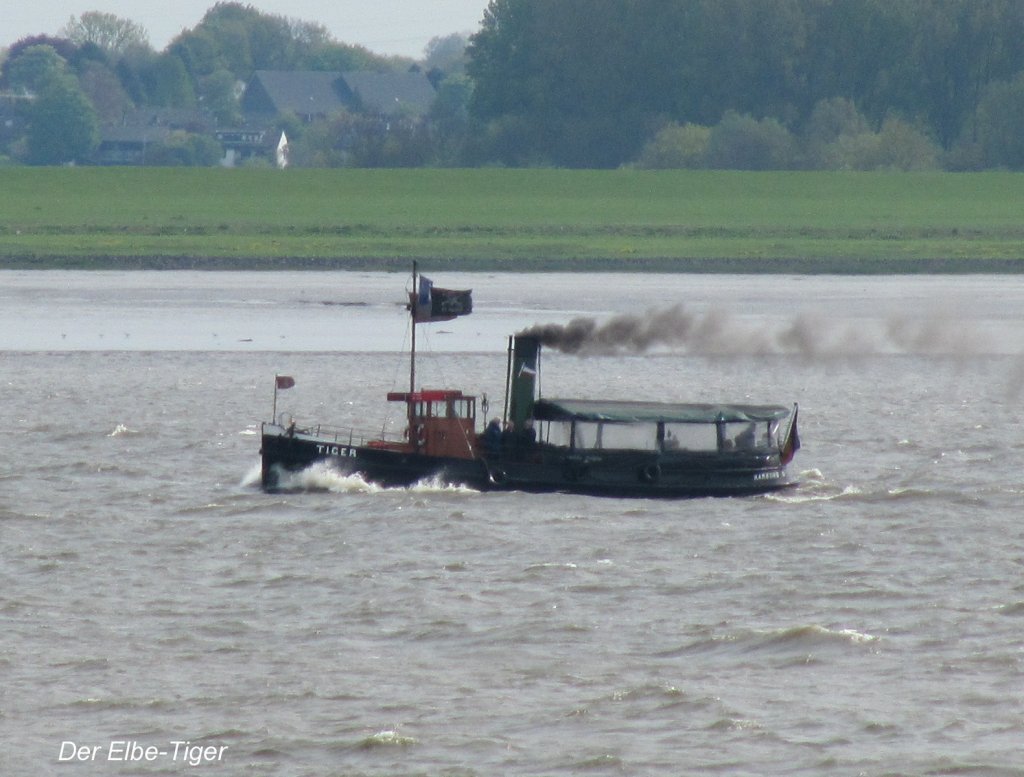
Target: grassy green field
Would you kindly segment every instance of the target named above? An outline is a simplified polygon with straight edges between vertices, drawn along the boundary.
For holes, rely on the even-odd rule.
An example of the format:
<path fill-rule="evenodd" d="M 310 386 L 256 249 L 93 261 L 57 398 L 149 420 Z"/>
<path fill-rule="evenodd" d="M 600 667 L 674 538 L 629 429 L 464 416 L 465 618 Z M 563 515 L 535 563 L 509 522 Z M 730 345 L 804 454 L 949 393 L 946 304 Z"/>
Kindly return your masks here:
<path fill-rule="evenodd" d="M 671 171 L 458 170 L 235 170 L 131 168 L 1 168 L 0 173 L 0 267 L 201 267 L 220 268 L 347 267 L 404 268 L 414 259 L 451 268 L 526 270 L 573 269 L 780 272 L 1024 272 L 1024 175 L 1008 173 L 958 174 Z"/>

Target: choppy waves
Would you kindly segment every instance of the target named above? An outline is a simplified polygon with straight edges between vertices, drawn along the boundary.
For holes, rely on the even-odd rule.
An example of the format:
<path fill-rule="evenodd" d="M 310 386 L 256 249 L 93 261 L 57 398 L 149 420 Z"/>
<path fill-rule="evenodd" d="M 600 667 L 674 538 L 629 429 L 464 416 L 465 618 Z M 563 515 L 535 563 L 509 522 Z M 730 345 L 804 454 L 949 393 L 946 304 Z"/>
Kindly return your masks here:
<path fill-rule="evenodd" d="M 831 650 L 859 649 L 865 646 L 871 646 L 879 641 L 879 637 L 848 628 L 830 628 L 814 624 L 769 630 L 741 630 L 725 634 L 715 634 L 704 637 L 679 648 L 659 655 L 664 658 L 696 654 L 762 655 L 767 656 L 789 655 L 794 653 L 802 655 Z"/>
<path fill-rule="evenodd" d="M 600 386 L 621 398 L 648 396 L 704 401 L 800 401 L 802 485 L 770 496 L 738 499 L 659 501 L 475 492 L 436 481 L 388 490 L 328 471 L 301 473 L 283 494 L 260 491 L 255 419 L 268 409 L 270 377 L 285 370 L 301 379 L 282 399 L 306 415 L 378 408 L 398 359 L 358 350 L 342 353 L 277 351 L 7 353 L 4 402 L 10 421 L 0 453 L 0 612 L 4 619 L 1 773 L 6 777 L 55 773 L 62 740 L 99 747 L 127 737 L 158 746 L 175 739 L 228 747 L 224 761 L 195 770 L 224 777 L 333 774 L 399 777 L 578 774 L 675 775 L 1022 775 L 1022 650 L 1021 408 L 1019 358 L 870 353 L 849 359 L 778 356 L 546 357 L 545 390 L 578 396 Z M 786 279 L 768 289 L 762 279 L 687 277 L 646 281 L 648 291 L 671 287 L 704 309 L 741 299 L 754 324 L 793 318 L 793 290 L 854 293 L 836 312 L 885 320 L 858 280 Z M 439 356 L 443 368 L 468 390 L 501 396 L 504 359 L 474 334 L 464 352 Z M 543 318 L 572 298 L 587 316 L 625 304 L 622 286 L 575 277 L 543 282 Z M 870 282 L 900 304 L 961 287 L 1021 295 L 1014 281 L 883 279 Z M 181 773 L 164 764 L 81 764 L 75 774 Z M 333 349 L 355 340 L 334 307 L 318 336 Z M 1020 301 L 1002 296 L 996 330 L 1019 319 Z M 193 309 L 168 300 L 169 316 Z M 203 317 L 218 317 L 223 305 L 211 302 Z M 121 302 L 97 309 L 116 317 Z M 519 297 L 505 306 L 524 316 Z"/>

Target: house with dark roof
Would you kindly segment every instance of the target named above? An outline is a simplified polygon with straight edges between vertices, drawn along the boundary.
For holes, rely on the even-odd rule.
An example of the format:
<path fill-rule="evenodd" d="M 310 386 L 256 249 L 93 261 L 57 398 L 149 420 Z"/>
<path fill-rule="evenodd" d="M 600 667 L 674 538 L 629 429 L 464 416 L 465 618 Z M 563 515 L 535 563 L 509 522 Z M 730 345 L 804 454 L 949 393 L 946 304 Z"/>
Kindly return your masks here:
<path fill-rule="evenodd" d="M 421 117 L 428 112 L 436 96 L 434 87 L 425 75 L 419 71 L 393 72 L 352 71 L 342 74 L 342 82 L 347 89 L 346 102 L 358 111 L 388 117 L 404 116 Z"/>
<path fill-rule="evenodd" d="M 272 117 L 294 113 L 306 123 L 338 113 L 345 109 L 338 83 L 341 73 L 322 71 L 270 71 L 262 70 L 254 73 L 247 85 L 241 99 L 241 111 L 248 116 Z"/>
<path fill-rule="evenodd" d="M 428 111 L 435 96 L 435 90 L 425 75 L 420 72 L 388 73 L 365 71 L 338 72 L 334 71 L 274 71 L 263 70 L 255 72 L 247 85 L 241 100 L 242 112 L 248 116 L 271 117 L 294 113 L 307 123 L 343 112 L 367 113 L 385 117 L 422 117 Z"/>

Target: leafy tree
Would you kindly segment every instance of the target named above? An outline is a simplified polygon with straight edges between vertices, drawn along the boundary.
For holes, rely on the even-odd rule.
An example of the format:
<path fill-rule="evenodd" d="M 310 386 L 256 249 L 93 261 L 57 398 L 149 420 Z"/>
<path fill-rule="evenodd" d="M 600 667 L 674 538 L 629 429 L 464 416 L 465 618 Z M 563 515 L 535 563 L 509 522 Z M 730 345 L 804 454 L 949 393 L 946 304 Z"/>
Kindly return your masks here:
<path fill-rule="evenodd" d="M 144 105 L 147 100 L 146 89 L 141 72 L 146 63 L 157 56 L 151 53 L 135 57 L 124 57 L 118 60 L 113 69 L 123 89 L 133 103 L 137 105 Z"/>
<path fill-rule="evenodd" d="M 926 118 L 942 144 L 948 147 L 972 121 L 987 84 L 996 81 L 1009 81 L 1024 65 L 1024 5 L 1018 0 L 947 0 L 937 8 L 924 0 L 915 0 L 915 18 L 918 27 L 914 50 L 909 53 L 920 74 L 916 92 L 922 98 L 915 114 Z"/>
<path fill-rule="evenodd" d="M 342 71 L 372 69 L 380 67 L 380 58 L 361 46 L 351 46 L 334 42 L 328 42 L 313 47 L 303 54 L 298 63 L 296 68 L 323 71 Z"/>
<path fill-rule="evenodd" d="M 708 124 L 714 123 L 728 110 L 760 116 L 771 115 L 788 120 L 795 118 L 790 114 L 803 107 L 807 97 L 800 59 L 808 44 L 808 19 L 799 0 L 698 0 L 679 4 L 689 9 L 688 17 L 670 31 L 682 37 L 681 48 L 690 81 L 687 93 L 688 110 L 685 118 Z M 668 31 L 654 31 L 655 35 L 664 36 Z"/>
<path fill-rule="evenodd" d="M 19 40 L 10 47 L 0 69 L 0 87 L 8 89 L 17 88 L 11 83 L 10 70 L 26 50 L 38 46 L 44 46 L 52 48 L 66 63 L 72 59 L 77 48 L 67 39 L 42 35 L 24 38 Z"/>
<path fill-rule="evenodd" d="M 67 62 L 51 45 L 44 44 L 27 47 L 23 49 L 6 63 L 5 80 L 9 88 L 15 91 L 35 94 L 43 90 L 51 82 L 67 74 Z"/>
<path fill-rule="evenodd" d="M 432 38 L 428 43 L 425 52 L 423 67 L 429 71 L 436 69 L 447 76 L 461 75 L 465 72 L 466 58 L 467 38 L 459 33 L 445 36 Z"/>
<path fill-rule="evenodd" d="M 119 121 L 132 106 L 132 101 L 124 89 L 116 73 L 107 65 L 90 61 L 79 74 L 80 87 L 93 106 L 100 122 L 113 123 Z"/>
<path fill-rule="evenodd" d="M 474 115 L 485 121 L 525 113 L 530 109 L 537 96 L 537 78 L 533 64 L 536 4 L 519 0 L 492 0 L 485 10 L 481 30 L 472 37 L 467 52 L 470 59 L 466 70 L 476 84 L 470 106 Z"/>
<path fill-rule="evenodd" d="M 858 134 L 869 131 L 870 127 L 866 118 L 857 108 L 853 101 L 847 98 L 836 97 L 819 101 L 815 106 L 805 128 L 804 135 L 807 142 L 813 145 L 832 143 L 842 135 Z"/>
<path fill-rule="evenodd" d="M 994 82 L 987 87 L 980 102 L 974 135 L 976 139 L 981 163 L 991 167 L 1003 167 L 1015 170 L 1024 169 L 1024 84 L 1024 71 L 1011 80 Z"/>
<path fill-rule="evenodd" d="M 220 69 L 201 79 L 199 85 L 199 99 L 206 110 L 210 112 L 221 124 L 230 124 L 238 122 L 241 118 L 237 87 L 238 82 L 230 72 L 224 69 Z"/>
<path fill-rule="evenodd" d="M 27 160 L 30 164 L 49 165 L 88 161 L 98 143 L 98 123 L 95 110 L 72 76 L 64 74 L 49 80 L 38 94 L 29 111 L 29 130 L 27 138 Z"/>
<path fill-rule="evenodd" d="M 475 82 L 470 112 L 480 121 L 494 124 L 487 135 L 491 140 L 491 157 L 513 164 L 524 156 L 568 166 L 615 166 L 638 153 L 648 129 L 663 123 L 658 114 L 673 100 L 670 90 L 660 88 L 660 69 L 639 74 L 645 66 L 637 64 L 649 42 L 645 37 L 662 19 L 654 12 L 660 3 L 649 0 L 628 4 L 620 0 L 563 0 L 557 4 L 527 0 L 492 0 L 485 13 L 482 30 L 471 38 L 467 71 Z"/>
<path fill-rule="evenodd" d="M 180 58 L 170 53 L 163 53 L 142 60 L 137 71 L 145 96 L 144 103 L 152 106 L 190 108 L 195 105 L 195 94 L 192 82 L 184 64 Z"/>
<path fill-rule="evenodd" d="M 196 27 L 185 31 L 170 43 L 168 51 L 181 59 L 195 83 L 219 70 L 226 70 L 239 80 L 248 80 L 254 70 L 350 70 L 373 66 L 384 67 L 384 60 L 361 48 L 337 43 L 322 25 L 264 13 L 253 7 L 235 2 L 219 2 L 210 8 Z"/>
<path fill-rule="evenodd" d="M 868 121 L 850 99 L 837 97 L 820 101 L 816 104 L 804 129 L 803 137 L 807 162 L 812 168 L 827 169 L 841 169 L 846 165 L 838 153 L 837 141 L 844 137 L 854 137 L 872 132 Z"/>
<path fill-rule="evenodd" d="M 471 126 L 468 111 L 468 105 L 472 91 L 472 84 L 467 77 L 456 75 L 445 78 L 437 87 L 437 93 L 428 115 L 429 123 L 433 131 L 433 162 L 442 165 L 456 165 L 461 161 L 463 151 Z"/>
<path fill-rule="evenodd" d="M 219 40 L 210 29 L 199 28 L 184 32 L 172 42 L 166 52 L 180 60 L 189 76 L 195 81 L 220 69 L 229 69 L 228 62 L 223 52 L 224 42 Z M 245 71 L 251 69 L 246 66 Z"/>
<path fill-rule="evenodd" d="M 148 34 L 144 27 L 132 21 L 118 17 L 114 14 L 96 11 L 84 12 L 80 17 L 72 16 L 63 29 L 62 34 L 73 43 L 79 46 L 88 43 L 93 43 L 109 55 L 116 56 L 121 55 L 134 48 L 149 48 Z"/>

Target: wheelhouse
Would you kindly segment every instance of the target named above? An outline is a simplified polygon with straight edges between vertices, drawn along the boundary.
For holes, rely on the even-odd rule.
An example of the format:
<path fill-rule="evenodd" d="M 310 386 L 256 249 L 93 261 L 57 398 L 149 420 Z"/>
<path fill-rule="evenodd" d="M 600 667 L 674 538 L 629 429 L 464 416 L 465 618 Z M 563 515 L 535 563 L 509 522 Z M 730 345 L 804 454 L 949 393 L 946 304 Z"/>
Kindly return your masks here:
<path fill-rule="evenodd" d="M 414 392 L 392 392 L 387 395 L 387 400 L 405 403 L 408 420 L 407 434 L 410 445 L 417 451 L 428 455 L 459 458 L 475 458 L 476 397 L 467 395 L 457 390 L 422 390 Z"/>

